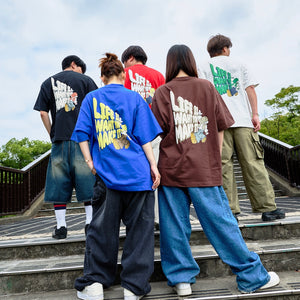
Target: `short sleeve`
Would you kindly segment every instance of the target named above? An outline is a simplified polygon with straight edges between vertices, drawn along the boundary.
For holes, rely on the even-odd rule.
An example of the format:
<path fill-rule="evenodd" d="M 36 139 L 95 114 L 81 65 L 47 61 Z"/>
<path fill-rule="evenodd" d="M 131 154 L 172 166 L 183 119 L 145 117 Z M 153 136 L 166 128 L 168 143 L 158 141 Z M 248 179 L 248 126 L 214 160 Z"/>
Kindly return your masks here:
<path fill-rule="evenodd" d="M 143 145 L 147 143 L 152 141 L 154 139 L 162 132 L 161 128 L 152 112 L 149 107 L 148 105 L 138 93 L 137 95 L 138 99 L 137 100 L 137 104 L 135 118 L 135 122 L 133 128 L 133 134 L 137 139 L 138 140 L 140 145 Z"/>
<path fill-rule="evenodd" d="M 93 132 L 93 122 L 91 106 L 90 104 L 91 100 L 90 95 L 87 95 L 84 99 L 80 109 L 79 115 L 76 124 L 75 128 L 71 137 L 71 141 L 72 140 L 78 143 L 81 142 L 88 140 L 92 140 L 91 139 Z"/>

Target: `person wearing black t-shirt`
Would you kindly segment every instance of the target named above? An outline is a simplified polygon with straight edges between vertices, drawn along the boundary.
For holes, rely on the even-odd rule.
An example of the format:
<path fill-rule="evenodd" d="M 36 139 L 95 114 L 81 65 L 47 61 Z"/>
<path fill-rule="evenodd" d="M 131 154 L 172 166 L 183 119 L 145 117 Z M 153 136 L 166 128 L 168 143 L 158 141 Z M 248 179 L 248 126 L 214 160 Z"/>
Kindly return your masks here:
<path fill-rule="evenodd" d="M 52 144 L 51 154 L 48 166 L 44 201 L 53 203 L 54 207 L 57 224 L 52 235 L 54 239 L 63 239 L 67 237 L 66 212 L 66 205 L 71 201 L 73 189 L 75 188 L 77 200 L 85 203 L 86 219 L 85 233 L 92 218 L 92 210 L 91 201 L 95 179 L 86 164 L 78 144 L 70 140 L 72 134 L 74 129 L 82 102 L 86 94 L 98 88 L 94 81 L 89 77 L 84 74 L 86 70 L 86 64 L 78 57 L 74 55 L 70 55 L 63 59 L 62 64 L 62 71 L 50 77 L 42 83 L 38 97 L 34 106 L 34 110 L 40 111 L 40 115 L 44 126 L 49 134 Z"/>

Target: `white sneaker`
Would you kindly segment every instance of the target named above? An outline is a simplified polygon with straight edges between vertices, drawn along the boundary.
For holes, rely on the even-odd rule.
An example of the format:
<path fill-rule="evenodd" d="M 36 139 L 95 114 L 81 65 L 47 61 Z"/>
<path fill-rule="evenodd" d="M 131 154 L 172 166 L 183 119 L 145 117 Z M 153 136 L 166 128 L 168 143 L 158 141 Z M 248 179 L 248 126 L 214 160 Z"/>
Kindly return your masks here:
<path fill-rule="evenodd" d="M 280 279 L 278 275 L 274 272 L 268 272 L 269 276 L 270 274 L 270 278 L 269 282 L 264 285 L 257 290 L 260 290 L 267 289 L 277 285 L 280 283 Z"/>
<path fill-rule="evenodd" d="M 177 291 L 178 296 L 184 296 L 191 295 L 192 293 L 191 284 L 189 283 L 178 283 L 175 287 L 176 293 Z"/>
<path fill-rule="evenodd" d="M 101 283 L 96 282 L 86 287 L 81 291 L 77 291 L 77 296 L 79 299 L 88 300 L 102 300 L 104 299 L 103 294 L 103 287 Z"/>
<path fill-rule="evenodd" d="M 136 295 L 129 290 L 124 288 L 124 300 L 138 300 L 143 298 L 144 296 L 145 295 L 140 296 Z"/>

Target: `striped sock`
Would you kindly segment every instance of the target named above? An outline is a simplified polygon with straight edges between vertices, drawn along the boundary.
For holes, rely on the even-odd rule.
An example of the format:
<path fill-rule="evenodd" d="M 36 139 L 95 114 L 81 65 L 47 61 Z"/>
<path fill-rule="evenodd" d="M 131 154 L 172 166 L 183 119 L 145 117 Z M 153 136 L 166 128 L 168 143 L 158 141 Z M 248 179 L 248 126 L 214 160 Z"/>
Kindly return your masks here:
<path fill-rule="evenodd" d="M 54 204 L 54 208 L 57 224 L 57 229 L 61 228 L 62 227 L 67 227 L 66 222 L 65 215 L 66 217 L 66 204 Z"/>

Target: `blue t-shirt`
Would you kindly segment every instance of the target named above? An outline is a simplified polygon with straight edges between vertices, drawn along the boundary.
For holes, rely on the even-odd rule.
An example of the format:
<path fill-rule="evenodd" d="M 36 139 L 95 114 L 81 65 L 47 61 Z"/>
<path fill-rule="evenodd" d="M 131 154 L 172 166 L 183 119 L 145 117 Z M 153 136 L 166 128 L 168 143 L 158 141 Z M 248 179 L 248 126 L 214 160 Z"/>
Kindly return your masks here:
<path fill-rule="evenodd" d="M 98 174 L 103 180 L 108 188 L 125 191 L 139 191 L 152 190 L 152 182 L 149 163 L 141 146 L 151 141 L 162 131 L 148 105 L 138 93 L 127 89 L 122 84 L 109 84 L 90 93 L 86 96 L 82 104 L 75 129 L 71 139 L 77 142 L 89 140 L 91 144 L 91 150 L 94 166 Z"/>

